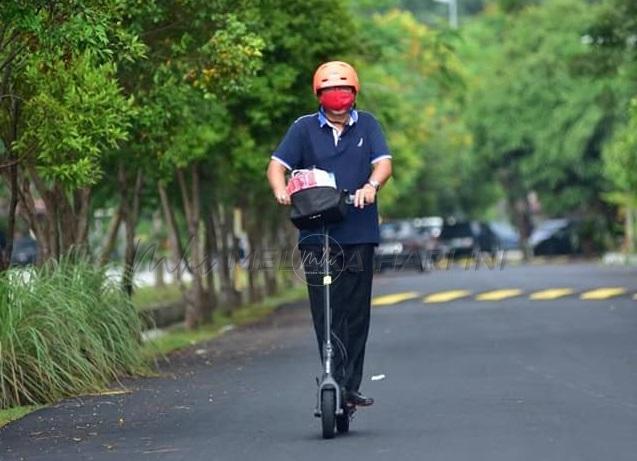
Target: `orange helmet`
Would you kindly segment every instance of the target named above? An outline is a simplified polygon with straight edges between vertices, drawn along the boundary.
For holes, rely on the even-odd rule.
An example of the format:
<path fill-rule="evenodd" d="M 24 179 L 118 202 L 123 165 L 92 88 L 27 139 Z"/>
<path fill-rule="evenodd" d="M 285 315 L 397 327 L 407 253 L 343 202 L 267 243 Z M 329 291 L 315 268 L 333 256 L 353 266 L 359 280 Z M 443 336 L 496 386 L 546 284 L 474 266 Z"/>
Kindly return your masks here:
<path fill-rule="evenodd" d="M 313 89 L 315 96 L 322 89 L 338 86 L 352 86 L 357 94 L 360 88 L 358 77 L 354 68 L 347 63 L 340 61 L 332 61 L 320 65 L 314 74 L 313 81 Z"/>

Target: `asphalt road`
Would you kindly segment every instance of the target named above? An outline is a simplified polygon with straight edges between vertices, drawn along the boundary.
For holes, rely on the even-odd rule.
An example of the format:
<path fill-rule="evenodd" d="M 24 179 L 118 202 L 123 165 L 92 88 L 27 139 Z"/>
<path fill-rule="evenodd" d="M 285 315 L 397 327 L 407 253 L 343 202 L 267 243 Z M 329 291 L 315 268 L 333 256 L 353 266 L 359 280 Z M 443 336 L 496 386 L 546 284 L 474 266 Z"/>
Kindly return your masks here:
<path fill-rule="evenodd" d="M 424 275 L 411 272 L 382 275 L 375 279 L 376 296 L 363 390 L 377 399 L 375 406 L 358 411 L 349 434 L 330 440 L 321 440 L 319 421 L 312 416 L 315 394 L 314 379 L 320 368 L 307 310 L 304 306 L 286 307 L 264 323 L 230 333 L 216 341 L 173 356 L 170 364 L 163 366 L 161 377 L 126 382 L 132 393 L 73 399 L 32 414 L 0 430 L 0 459 L 5 460 L 286 460 L 560 460 L 635 460 L 637 456 L 637 298 L 637 270 L 581 263 L 573 264 L 511 267 L 500 270 L 453 268 Z M 460 289 L 455 295 L 428 296 Z M 543 297 L 534 294 L 560 288 Z"/>

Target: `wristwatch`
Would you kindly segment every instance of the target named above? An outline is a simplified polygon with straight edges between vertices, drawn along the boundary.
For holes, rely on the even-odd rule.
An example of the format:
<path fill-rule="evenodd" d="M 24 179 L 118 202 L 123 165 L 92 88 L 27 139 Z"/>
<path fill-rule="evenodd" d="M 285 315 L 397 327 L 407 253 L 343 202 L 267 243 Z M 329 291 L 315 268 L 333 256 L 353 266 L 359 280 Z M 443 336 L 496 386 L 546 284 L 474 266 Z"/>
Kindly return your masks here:
<path fill-rule="evenodd" d="M 371 178 L 369 180 L 368 178 L 367 184 L 371 185 L 376 191 L 378 191 L 380 187 L 381 183 Z"/>

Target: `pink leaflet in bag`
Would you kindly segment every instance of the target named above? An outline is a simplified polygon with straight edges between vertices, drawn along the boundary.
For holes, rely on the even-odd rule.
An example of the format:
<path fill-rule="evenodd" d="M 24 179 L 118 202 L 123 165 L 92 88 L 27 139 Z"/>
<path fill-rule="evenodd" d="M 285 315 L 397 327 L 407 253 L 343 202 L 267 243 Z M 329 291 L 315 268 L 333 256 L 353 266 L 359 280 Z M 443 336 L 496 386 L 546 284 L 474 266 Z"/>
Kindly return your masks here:
<path fill-rule="evenodd" d="M 286 187 L 286 191 L 290 196 L 296 192 L 306 189 L 316 187 L 331 187 L 336 189 L 336 183 L 334 174 L 317 168 L 313 168 L 311 169 L 301 169 L 292 171 L 291 178 Z"/>

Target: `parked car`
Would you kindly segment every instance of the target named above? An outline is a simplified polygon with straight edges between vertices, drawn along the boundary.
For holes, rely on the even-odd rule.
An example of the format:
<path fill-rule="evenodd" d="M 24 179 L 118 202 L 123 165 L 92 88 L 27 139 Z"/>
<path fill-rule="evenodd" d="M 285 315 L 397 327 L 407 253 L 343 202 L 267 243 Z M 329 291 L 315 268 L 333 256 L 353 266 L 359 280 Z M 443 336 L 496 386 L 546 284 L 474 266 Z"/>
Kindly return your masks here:
<path fill-rule="evenodd" d="M 414 218 L 413 223 L 419 233 L 423 234 L 435 239 L 439 237 L 443 226 L 444 222 L 443 218 L 435 216 L 428 217 Z"/>
<path fill-rule="evenodd" d="M 577 222 L 573 220 L 565 218 L 546 220 L 536 227 L 529 238 L 529 244 L 533 251 L 533 255 L 563 255 L 572 254 L 580 252 L 579 236 L 578 235 Z"/>
<path fill-rule="evenodd" d="M 503 250 L 514 250 L 520 248 L 520 240 L 519 233 L 508 222 L 489 222 L 488 225 L 491 230 L 495 235 L 497 242 L 498 249 Z"/>
<path fill-rule="evenodd" d="M 38 245 L 36 240 L 28 236 L 24 236 L 22 237 L 18 237 L 14 240 L 11 258 L 11 265 L 20 266 L 24 266 L 34 264 L 37 262 L 38 252 Z"/>
<path fill-rule="evenodd" d="M 484 251 L 494 254 L 498 249 L 498 241 L 496 235 L 487 224 L 476 221 L 458 221 L 451 219 L 446 221 L 442 228 L 439 240 L 444 253 L 450 256 L 461 255 L 473 255 Z"/>
<path fill-rule="evenodd" d="M 381 271 L 389 267 L 396 269 L 401 269 L 409 267 L 414 268 L 422 272 L 427 271 L 429 266 L 428 262 L 427 245 L 431 237 L 421 235 L 410 220 L 401 220 L 396 221 L 385 222 L 380 225 L 380 244 L 376 247 L 374 259 L 375 268 Z"/>

